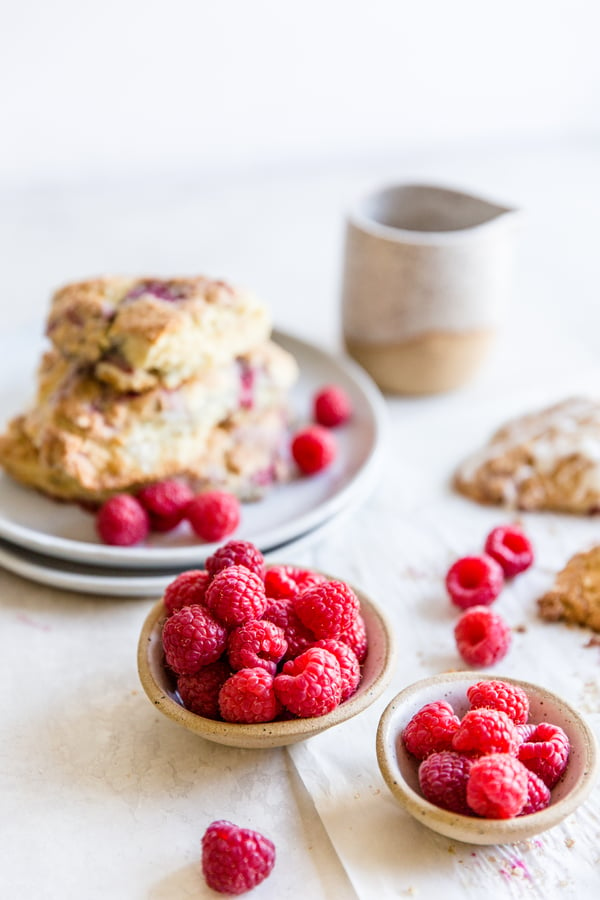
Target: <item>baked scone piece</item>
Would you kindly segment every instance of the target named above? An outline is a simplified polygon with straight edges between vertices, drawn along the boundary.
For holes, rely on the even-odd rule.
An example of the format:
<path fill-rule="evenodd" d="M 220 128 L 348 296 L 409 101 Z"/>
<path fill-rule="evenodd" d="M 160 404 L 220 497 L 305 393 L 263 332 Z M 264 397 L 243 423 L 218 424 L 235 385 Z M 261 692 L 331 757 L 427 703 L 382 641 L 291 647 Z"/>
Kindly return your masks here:
<path fill-rule="evenodd" d="M 253 295 L 222 282 L 202 277 L 168 279 L 103 277 L 67 285 L 53 295 L 46 327 L 47 336 L 64 356 L 78 363 L 93 364 L 95 376 L 121 391 L 144 391 L 160 385 L 172 388 L 210 368 L 247 352 L 269 338 L 271 323 L 266 307 Z"/>
<path fill-rule="evenodd" d="M 549 621 L 564 621 L 590 627 L 595 631 L 600 632 L 600 546 L 595 546 L 591 550 L 577 554 L 570 559 L 566 566 L 556 577 L 553 588 L 538 600 L 538 607 L 541 617 Z"/>
<path fill-rule="evenodd" d="M 600 511 L 600 403 L 591 399 L 577 397 L 510 421 L 495 433 L 487 445 L 461 465 L 454 478 L 455 487 L 466 496 L 481 503 L 498 504 L 525 510 L 550 510 L 580 514 L 588 514 Z"/>

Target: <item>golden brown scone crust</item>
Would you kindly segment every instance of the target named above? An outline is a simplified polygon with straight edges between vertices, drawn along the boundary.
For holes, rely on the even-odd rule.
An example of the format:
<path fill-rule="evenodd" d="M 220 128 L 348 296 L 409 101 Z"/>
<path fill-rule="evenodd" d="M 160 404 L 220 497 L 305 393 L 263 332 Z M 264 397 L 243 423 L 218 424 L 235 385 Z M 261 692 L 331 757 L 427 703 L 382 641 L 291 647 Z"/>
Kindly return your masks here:
<path fill-rule="evenodd" d="M 563 621 L 589 627 L 600 633 L 600 546 L 596 546 L 590 550 L 574 555 L 564 569 L 557 575 L 552 589 L 538 600 L 538 608 L 541 617 L 549 621 Z"/>

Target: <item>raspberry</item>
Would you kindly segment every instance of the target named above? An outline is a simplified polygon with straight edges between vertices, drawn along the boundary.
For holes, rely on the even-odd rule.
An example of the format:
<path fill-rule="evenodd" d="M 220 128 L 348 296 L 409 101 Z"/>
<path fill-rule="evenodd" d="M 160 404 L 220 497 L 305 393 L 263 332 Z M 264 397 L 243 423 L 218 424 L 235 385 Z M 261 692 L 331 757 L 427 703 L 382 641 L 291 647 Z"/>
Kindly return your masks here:
<path fill-rule="evenodd" d="M 265 590 L 268 598 L 281 599 L 289 599 L 295 596 L 298 592 L 298 588 L 296 582 L 287 574 L 287 567 L 283 566 L 273 566 L 266 571 L 265 578 Z"/>
<path fill-rule="evenodd" d="M 136 494 L 139 501 L 148 513 L 151 527 L 154 531 L 167 532 L 176 527 L 183 519 L 186 506 L 193 497 L 193 493 L 187 484 L 176 479 L 172 479 L 154 483 L 143 488 Z"/>
<path fill-rule="evenodd" d="M 541 778 L 548 788 L 553 788 L 566 768 L 569 756 L 570 746 L 568 737 L 561 728 L 552 724 L 543 722 L 538 725 L 530 736 L 521 743 L 518 749 L 518 757 L 525 766 Z"/>
<path fill-rule="evenodd" d="M 293 607 L 303 624 L 313 632 L 317 639 L 326 638 L 337 638 L 353 625 L 360 608 L 358 599 L 352 589 L 345 582 L 335 581 L 327 581 L 309 588 L 292 600 Z"/>
<path fill-rule="evenodd" d="M 476 606 L 468 609 L 461 615 L 455 627 L 454 632 L 458 651 L 465 662 L 469 665 L 479 667 L 488 667 L 503 659 L 510 647 L 511 637 L 510 629 L 501 617 L 485 606 Z"/>
<path fill-rule="evenodd" d="M 534 557 L 532 545 L 529 539 L 517 525 L 500 526 L 492 530 L 485 541 L 485 552 L 500 564 L 506 577 L 511 577 L 524 571 L 532 565 Z"/>
<path fill-rule="evenodd" d="M 464 716 L 452 740 L 453 749 L 459 752 L 478 754 L 506 753 L 516 755 L 520 740 L 515 724 L 505 712 L 495 709 L 480 708 L 469 710 Z"/>
<path fill-rule="evenodd" d="M 177 680 L 177 689 L 185 708 L 198 715 L 214 719 L 219 718 L 219 705 L 218 701 L 220 689 L 230 675 L 230 668 L 222 658 L 215 662 L 202 667 L 195 675 L 180 675 Z"/>
<path fill-rule="evenodd" d="M 527 815 L 538 811 L 545 808 L 550 804 L 551 794 L 549 789 L 543 781 L 533 772 L 527 769 L 528 775 L 528 790 L 526 802 L 519 815 Z"/>
<path fill-rule="evenodd" d="M 320 390 L 316 395 L 314 399 L 314 417 L 317 423 L 323 426 L 330 427 L 334 427 L 344 423 L 351 417 L 352 412 L 352 408 L 350 400 L 347 394 L 340 387 L 333 385 L 328 385 Z"/>
<path fill-rule="evenodd" d="M 340 704 L 342 690 L 342 681 L 339 664 L 336 657 L 326 649 L 311 647 L 295 658 L 285 663 L 281 674 L 275 676 L 274 685 L 276 694 L 281 703 L 292 713 L 301 717 L 313 717 L 327 714 Z"/>
<path fill-rule="evenodd" d="M 195 674 L 202 666 L 215 662 L 225 650 L 227 635 L 226 629 L 202 606 L 192 604 L 177 611 L 164 623 L 162 637 L 165 656 L 168 665 L 179 675 Z"/>
<path fill-rule="evenodd" d="M 232 565 L 219 571 L 209 585 L 206 594 L 205 602 L 208 607 L 220 621 L 230 627 L 235 627 L 251 620 L 261 618 L 267 606 L 267 601 L 262 580 L 259 576 L 242 566 Z"/>
<path fill-rule="evenodd" d="M 447 590 L 453 603 L 463 609 L 478 605 L 489 605 L 496 599 L 503 587 L 504 579 L 502 568 L 497 561 L 486 555 L 465 557 L 456 561 L 448 570 L 445 581 Z"/>
<path fill-rule="evenodd" d="M 334 437 L 327 429 L 319 425 L 314 425 L 297 432 L 292 441 L 291 450 L 293 458 L 301 472 L 308 475 L 314 474 L 328 467 L 334 461 L 337 451 L 337 445 Z"/>
<path fill-rule="evenodd" d="M 470 686 L 466 692 L 472 708 L 484 707 L 502 710 L 518 725 L 526 724 L 529 716 L 529 700 L 525 691 L 520 687 L 500 681 L 482 681 Z"/>
<path fill-rule="evenodd" d="M 460 720 L 455 714 L 451 705 L 445 701 L 435 701 L 427 704 L 415 713 L 403 731 L 402 738 L 407 751 L 418 759 L 423 760 L 432 753 L 452 749 L 452 739 L 460 724 Z"/>
<path fill-rule="evenodd" d="M 302 624 L 294 610 L 291 601 L 284 599 L 276 599 L 268 598 L 267 607 L 262 617 L 270 621 L 279 627 L 283 632 L 289 648 L 283 656 L 287 660 L 296 657 L 314 643 L 316 639 L 314 634 Z"/>
<path fill-rule="evenodd" d="M 221 491 L 210 491 L 195 496 L 186 506 L 185 514 L 194 532 L 205 542 L 215 542 L 221 540 L 234 531 L 238 527 L 240 520 L 240 505 L 238 499 L 231 494 Z"/>
<path fill-rule="evenodd" d="M 360 682 L 361 678 L 360 666 L 355 654 L 349 646 L 340 640 L 330 639 L 317 641 L 313 646 L 320 647 L 332 653 L 338 661 L 340 668 L 342 683 L 341 703 L 349 698 L 356 690 Z"/>
<path fill-rule="evenodd" d="M 131 546 L 141 542 L 148 534 L 150 525 L 148 514 L 136 498 L 127 494 L 118 494 L 106 501 L 99 509 L 96 519 L 96 527 L 98 534 L 104 543 L 117 546 Z"/>
<path fill-rule="evenodd" d="M 339 640 L 347 644 L 351 647 L 357 657 L 358 661 L 362 664 L 366 658 L 368 649 L 368 641 L 364 619 L 359 612 L 352 626 L 340 635 Z"/>
<path fill-rule="evenodd" d="M 265 579 L 265 566 L 263 554 L 252 542 L 238 540 L 227 542 L 206 559 L 205 567 L 212 578 L 221 570 L 232 565 L 241 565 L 256 573 L 261 579 Z"/>
<path fill-rule="evenodd" d="M 274 675 L 277 669 L 277 664 L 283 657 L 288 648 L 283 631 L 271 622 L 266 620 L 253 620 L 237 628 L 229 634 L 228 645 L 228 657 L 233 670 L 260 666 Z"/>
<path fill-rule="evenodd" d="M 209 579 L 208 573 L 203 570 L 189 570 L 180 574 L 167 586 L 163 598 L 164 605 L 170 615 L 185 606 L 194 605 L 203 605 L 205 594 Z"/>
<path fill-rule="evenodd" d="M 280 706 L 274 688 L 274 682 L 273 675 L 260 667 L 253 667 L 239 670 L 229 677 L 222 687 L 219 694 L 219 707 L 223 719 L 228 722 L 249 724 L 272 721 L 279 714 Z"/>
<path fill-rule="evenodd" d="M 517 731 L 519 735 L 519 739 L 521 743 L 530 739 L 531 736 L 535 731 L 538 725 L 531 723 L 527 724 L 521 724 L 517 725 Z"/>
<path fill-rule="evenodd" d="M 471 814 L 467 804 L 466 795 L 467 781 L 472 761 L 467 757 L 451 751 L 445 750 L 432 753 L 420 763 L 418 773 L 420 787 L 424 797 L 430 802 L 442 808 L 465 815 Z"/>
<path fill-rule="evenodd" d="M 240 828 L 227 820 L 219 820 L 210 824 L 202 839 L 202 870 L 208 886 L 214 890 L 226 894 L 237 895 L 250 890 L 262 882 L 272 871 L 275 861 L 275 846 L 269 839 L 254 830 Z"/>
<path fill-rule="evenodd" d="M 528 790 L 527 770 L 515 757 L 504 753 L 493 753 L 472 762 L 467 784 L 467 801 L 470 808 L 478 815 L 489 818 L 505 819 L 518 815 L 526 803 Z"/>
<path fill-rule="evenodd" d="M 292 566 L 285 566 L 288 575 L 296 584 L 299 592 L 301 592 L 309 587 L 326 582 L 328 579 L 320 573 L 310 570 Z"/>

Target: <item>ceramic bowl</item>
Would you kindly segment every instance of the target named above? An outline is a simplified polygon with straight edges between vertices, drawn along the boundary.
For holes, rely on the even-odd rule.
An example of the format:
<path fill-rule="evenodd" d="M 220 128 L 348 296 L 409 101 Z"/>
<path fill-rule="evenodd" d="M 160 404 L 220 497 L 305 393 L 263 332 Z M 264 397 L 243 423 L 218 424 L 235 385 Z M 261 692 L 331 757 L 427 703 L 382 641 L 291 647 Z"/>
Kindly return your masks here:
<path fill-rule="evenodd" d="M 159 711 L 183 727 L 208 740 L 233 747 L 246 748 L 273 748 L 301 741 L 343 722 L 362 712 L 380 696 L 391 680 L 394 661 L 393 632 L 385 616 L 363 592 L 354 588 L 359 600 L 366 628 L 369 646 L 368 655 L 363 665 L 361 682 L 355 694 L 331 712 L 323 716 L 247 725 L 214 720 L 197 715 L 185 709 L 178 700 L 172 675 L 165 667 L 161 636 L 166 615 L 162 599 L 152 608 L 143 625 L 138 644 L 138 671 L 142 685 L 149 699 Z"/>
<path fill-rule="evenodd" d="M 434 831 L 460 841 L 476 844 L 500 844 L 529 838 L 558 824 L 584 800 L 592 789 L 598 768 L 598 752 L 593 733 L 580 714 L 561 698 L 537 685 L 498 675 L 489 676 L 471 672 L 456 672 L 423 679 L 405 688 L 389 703 L 379 722 L 376 747 L 379 766 L 386 782 L 395 799 L 412 815 Z M 529 815 L 501 820 L 465 816 L 442 809 L 424 799 L 418 786 L 418 763 L 405 749 L 400 736 L 413 715 L 425 704 L 437 700 L 447 700 L 460 718 L 470 707 L 465 693 L 470 685 L 481 680 L 500 680 L 520 686 L 527 692 L 530 702 L 530 722 L 548 721 L 561 727 L 569 737 L 571 747 L 569 763 L 565 774 L 553 790 L 550 805 L 545 809 Z"/>

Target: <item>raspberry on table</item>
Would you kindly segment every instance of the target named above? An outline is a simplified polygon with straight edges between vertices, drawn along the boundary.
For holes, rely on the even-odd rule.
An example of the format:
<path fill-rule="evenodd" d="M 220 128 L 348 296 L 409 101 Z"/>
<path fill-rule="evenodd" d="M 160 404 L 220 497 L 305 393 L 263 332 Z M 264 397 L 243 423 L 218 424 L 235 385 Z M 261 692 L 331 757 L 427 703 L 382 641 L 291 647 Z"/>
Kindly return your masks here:
<path fill-rule="evenodd" d="M 252 571 L 264 580 L 265 576 L 265 564 L 262 552 L 252 542 L 239 540 L 230 540 L 206 559 L 205 565 L 207 570 L 212 578 L 223 569 L 233 565 L 241 565 Z"/>
<path fill-rule="evenodd" d="M 202 839 L 202 870 L 208 886 L 218 892 L 233 895 L 237 895 L 252 889 L 262 882 L 271 872 L 275 863 L 276 853 L 274 843 L 257 831 L 239 827 L 226 820 L 218 820 L 209 825 Z"/>
<path fill-rule="evenodd" d="M 499 615 L 495 613 L 486 606 L 474 606 L 464 611 L 455 626 L 454 633 L 458 651 L 463 659 L 468 665 L 478 667 L 488 667 L 498 662 L 506 656 L 511 642 L 511 632 L 509 627 Z"/>
<path fill-rule="evenodd" d="M 368 640 L 365 623 L 361 614 L 359 613 L 354 622 L 348 629 L 339 636 L 339 640 L 347 644 L 354 652 L 360 664 L 364 662 L 366 658 L 368 650 Z"/>
<path fill-rule="evenodd" d="M 425 705 L 415 713 L 404 729 L 402 738 L 407 751 L 421 761 L 432 753 L 452 749 L 452 739 L 461 722 L 450 704 L 446 701 L 441 700 L 431 702 Z"/>
<path fill-rule="evenodd" d="M 181 522 L 184 517 L 186 506 L 194 496 L 192 490 L 186 483 L 176 479 L 168 479 L 145 486 L 137 494 L 137 498 L 149 515 L 151 530 L 165 532 L 172 530 Z"/>
<path fill-rule="evenodd" d="M 128 494 L 117 494 L 106 501 L 99 509 L 96 518 L 96 529 L 99 536 L 104 543 L 116 546 L 132 546 L 141 542 L 147 537 L 150 527 L 149 517 L 146 511 L 136 498 Z"/>
<path fill-rule="evenodd" d="M 167 587 L 162 600 L 168 612 L 171 616 L 175 611 L 189 605 L 202 605 L 204 602 L 206 589 L 209 581 L 209 574 L 204 570 L 188 570 L 176 577 Z"/>
<path fill-rule="evenodd" d="M 297 432 L 292 441 L 291 450 L 293 458 L 302 473 L 308 475 L 314 474 L 328 467 L 336 457 L 337 451 L 337 444 L 334 437 L 327 428 L 319 425 L 313 425 Z"/>
<path fill-rule="evenodd" d="M 286 661 L 297 656 L 314 643 L 316 638 L 312 631 L 302 624 L 296 613 L 290 600 L 283 598 L 279 599 L 268 598 L 263 618 L 270 621 L 279 627 L 283 631 L 288 647 L 284 657 Z"/>
<path fill-rule="evenodd" d="M 495 528 L 488 535 L 485 544 L 485 552 L 500 564 L 506 577 L 512 577 L 524 571 L 532 565 L 534 558 L 532 543 L 519 526 L 515 525 L 507 525 Z"/>
<path fill-rule="evenodd" d="M 222 686 L 230 675 L 230 668 L 221 657 L 215 662 L 202 667 L 195 675 L 180 675 L 177 680 L 177 689 L 183 704 L 185 708 L 197 715 L 213 719 L 219 718 L 219 693 Z"/>
<path fill-rule="evenodd" d="M 219 707 L 222 718 L 226 721 L 234 723 L 252 724 L 273 721 L 280 711 L 280 704 L 275 692 L 273 675 L 264 668 L 260 667 L 253 667 L 239 670 L 230 676 L 222 686 L 219 695 Z"/>
<path fill-rule="evenodd" d="M 233 532 L 239 525 L 241 516 L 239 500 L 233 495 L 223 491 L 206 491 L 198 495 L 188 502 L 185 511 L 185 515 L 193 530 L 203 541 L 211 543 L 221 540 Z"/>
<path fill-rule="evenodd" d="M 432 753 L 420 763 L 418 773 L 420 787 L 424 797 L 430 802 L 442 808 L 465 815 L 470 815 L 471 811 L 467 805 L 466 794 L 467 781 L 472 761 L 469 757 L 449 750 L 445 750 Z"/>
<path fill-rule="evenodd" d="M 518 686 L 495 680 L 477 682 L 470 686 L 466 692 L 472 708 L 485 707 L 502 710 L 518 725 L 527 723 L 529 715 L 529 699 L 525 691 Z"/>
<path fill-rule="evenodd" d="M 326 638 L 337 638 L 352 626 L 360 610 L 360 605 L 357 597 L 353 590 L 345 582 L 337 581 L 326 581 L 305 590 L 291 601 L 298 616 L 305 626 L 309 628 L 315 635 L 317 639 Z"/>
<path fill-rule="evenodd" d="M 455 605 L 463 609 L 479 605 L 490 605 L 497 597 L 501 591 L 504 583 L 504 576 L 502 568 L 496 560 L 486 555 L 464 557 L 456 561 L 448 570 L 445 581 L 448 594 Z"/>
<path fill-rule="evenodd" d="M 262 619 L 248 622 L 232 631 L 229 635 L 227 649 L 229 661 L 232 669 L 236 670 L 258 666 L 264 668 L 273 675 L 277 672 L 277 665 L 288 649 L 283 630 L 268 620 Z"/>
<path fill-rule="evenodd" d="M 518 749 L 518 759 L 531 771 L 538 775 L 548 788 L 553 788 L 565 770 L 567 765 L 570 751 L 570 742 L 564 731 L 558 726 L 545 722 L 538 724 L 532 734 L 521 743 Z"/>
<path fill-rule="evenodd" d="M 330 639 L 323 639 L 316 642 L 313 646 L 322 648 L 327 650 L 335 656 L 339 663 L 342 682 L 342 687 L 341 702 L 343 702 L 355 693 L 361 679 L 360 665 L 356 656 L 351 648 L 340 640 Z"/>
<path fill-rule="evenodd" d="M 274 683 L 276 695 L 285 708 L 295 715 L 304 718 L 320 716 L 330 712 L 340 704 L 342 691 L 342 679 L 338 659 L 326 649 L 311 647 L 295 658 L 285 663 L 281 674 L 275 676 Z"/>
<path fill-rule="evenodd" d="M 549 789 L 539 776 L 530 770 L 527 770 L 528 786 L 527 798 L 524 806 L 518 816 L 527 815 L 538 811 L 545 808 L 550 804 L 551 794 Z"/>
<path fill-rule="evenodd" d="M 507 753 L 515 756 L 520 743 L 520 739 L 514 722 L 506 713 L 497 709 L 479 708 L 469 710 L 463 717 L 452 739 L 453 749 L 459 752 L 477 754 Z"/>
<path fill-rule="evenodd" d="M 345 391 L 341 387 L 334 385 L 328 385 L 324 387 L 315 395 L 313 404 L 315 421 L 319 424 L 326 427 L 335 427 L 345 423 L 349 420 L 352 414 L 352 405 L 350 399 Z"/>
<path fill-rule="evenodd" d="M 267 606 L 267 600 L 262 579 L 255 573 L 242 566 L 234 565 L 225 568 L 216 574 L 210 583 L 206 592 L 205 601 L 207 606 L 219 620 L 229 627 L 236 627 L 252 620 L 262 618 Z"/>
<path fill-rule="evenodd" d="M 227 638 L 227 632 L 224 626 L 214 618 L 204 606 L 194 605 L 183 607 L 166 620 L 163 627 L 162 640 L 167 664 L 178 675 L 194 675 L 202 666 L 215 662 L 225 650 Z"/>
<path fill-rule="evenodd" d="M 472 762 L 467 783 L 467 803 L 474 813 L 487 818 L 502 819 L 510 818 L 518 815 L 526 803 L 528 792 L 528 781 L 527 770 L 517 758 L 507 753 L 491 753 Z"/>

